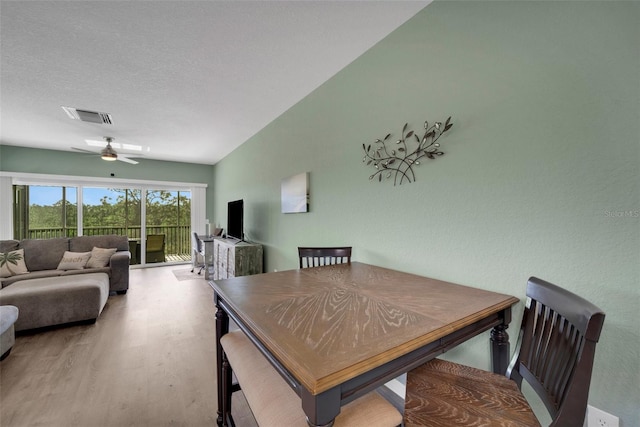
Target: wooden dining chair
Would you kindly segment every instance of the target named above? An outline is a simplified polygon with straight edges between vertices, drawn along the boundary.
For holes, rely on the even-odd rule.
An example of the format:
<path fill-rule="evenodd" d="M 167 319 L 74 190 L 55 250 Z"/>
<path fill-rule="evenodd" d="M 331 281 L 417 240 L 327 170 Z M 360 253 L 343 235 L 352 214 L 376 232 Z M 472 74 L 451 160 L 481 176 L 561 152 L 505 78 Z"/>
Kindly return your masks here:
<path fill-rule="evenodd" d="M 423 426 L 541 426 L 520 390 L 523 378 L 529 383 L 544 403 L 552 419 L 551 427 L 582 427 L 584 422 L 595 351 L 606 314 L 586 300 L 566 290 L 532 276 L 527 285 L 527 300 L 516 350 L 505 376 L 438 359 L 431 360 L 408 373 L 407 377 L 404 422 L 406 427 Z"/>
<path fill-rule="evenodd" d="M 333 264 L 347 263 L 351 263 L 351 257 L 352 247 L 298 247 L 299 263 L 300 268 L 314 267 Z"/>

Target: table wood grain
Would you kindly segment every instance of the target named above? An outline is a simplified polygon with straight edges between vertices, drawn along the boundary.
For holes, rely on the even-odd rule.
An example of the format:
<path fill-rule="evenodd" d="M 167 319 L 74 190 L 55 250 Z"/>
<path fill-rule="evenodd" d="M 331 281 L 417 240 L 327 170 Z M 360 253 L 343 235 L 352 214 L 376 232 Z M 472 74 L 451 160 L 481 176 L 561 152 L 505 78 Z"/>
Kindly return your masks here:
<path fill-rule="evenodd" d="M 488 316 L 509 308 L 519 300 L 515 297 L 360 263 L 353 263 L 256 275 L 212 282 L 216 294 L 225 301 L 251 332 L 278 361 L 313 395 L 321 393 L 451 334 Z"/>

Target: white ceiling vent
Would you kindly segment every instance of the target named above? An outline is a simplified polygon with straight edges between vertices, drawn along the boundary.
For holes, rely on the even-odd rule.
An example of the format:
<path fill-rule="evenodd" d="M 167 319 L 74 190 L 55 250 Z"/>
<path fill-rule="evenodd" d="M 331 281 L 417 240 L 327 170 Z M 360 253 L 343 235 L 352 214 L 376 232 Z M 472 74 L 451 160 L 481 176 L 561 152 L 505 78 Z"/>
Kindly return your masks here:
<path fill-rule="evenodd" d="M 107 113 L 77 109 L 72 107 L 66 107 L 62 106 L 62 108 L 70 118 L 77 120 L 94 123 L 101 124 L 113 124 L 112 121 L 111 115 Z"/>

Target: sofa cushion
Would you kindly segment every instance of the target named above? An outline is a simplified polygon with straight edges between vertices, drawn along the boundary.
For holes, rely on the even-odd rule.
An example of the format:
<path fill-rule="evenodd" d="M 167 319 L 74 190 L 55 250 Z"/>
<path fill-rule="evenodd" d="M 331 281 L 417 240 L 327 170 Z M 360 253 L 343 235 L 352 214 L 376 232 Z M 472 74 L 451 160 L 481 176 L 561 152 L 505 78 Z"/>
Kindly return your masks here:
<path fill-rule="evenodd" d="M 1 334 L 8 330 L 10 326 L 14 324 L 18 318 L 19 312 L 18 308 L 12 305 L 2 305 L 0 308 L 0 334 Z"/>
<path fill-rule="evenodd" d="M 110 278 L 111 276 L 112 270 L 108 267 L 103 267 L 101 268 L 85 268 L 81 270 L 71 270 L 59 271 L 59 275 L 61 276 L 78 275 L 83 274 L 102 273 L 106 273 Z"/>
<path fill-rule="evenodd" d="M 29 271 L 46 270 L 55 270 L 60 262 L 65 252 L 69 250 L 69 238 L 54 238 L 52 239 L 26 239 L 21 241 L 19 246 L 24 249 L 25 263 Z"/>
<path fill-rule="evenodd" d="M 23 248 L 18 250 L 10 251 L 8 252 L 0 253 L 0 277 L 4 278 L 16 275 L 28 273 L 24 259 L 24 252 Z"/>
<path fill-rule="evenodd" d="M 0 305 L 0 361 L 7 357 L 11 349 L 15 343 L 15 330 L 14 326 L 19 314 L 19 310 L 16 306 L 10 305 Z"/>
<path fill-rule="evenodd" d="M 3 288 L 12 284 L 19 281 L 47 277 L 54 277 L 59 275 L 64 272 L 60 270 L 43 270 L 41 271 L 32 271 L 26 274 L 18 275 L 0 279 L 2 283 L 2 288 Z"/>
<path fill-rule="evenodd" d="M 112 235 L 106 235 L 104 236 L 80 236 L 71 238 L 70 243 L 69 250 L 75 252 L 90 252 L 94 247 L 103 248 L 115 248 L 119 251 L 129 251 L 128 236 Z"/>
<path fill-rule="evenodd" d="M 91 252 L 91 256 L 86 264 L 86 268 L 99 268 L 108 266 L 111 256 L 116 252 L 117 248 L 112 248 L 106 249 L 104 248 L 94 247 Z"/>
<path fill-rule="evenodd" d="M 79 270 L 84 269 L 88 261 L 91 256 L 91 252 L 75 252 L 65 251 L 65 252 L 60 262 L 57 267 L 57 270 Z"/>
<path fill-rule="evenodd" d="M 33 271 L 28 273 L 0 279 L 3 288 L 4 288 L 17 282 L 33 279 L 48 278 L 53 278 L 59 276 L 78 275 L 82 274 L 105 273 L 111 278 L 113 271 L 108 267 L 104 267 L 102 268 L 87 268 L 80 270 L 53 270 Z"/>
<path fill-rule="evenodd" d="M 99 316 L 108 299 L 109 289 L 108 275 L 100 273 L 61 277 L 53 277 L 36 279 L 17 283 L 0 291 L 0 304 L 6 304 L 13 305 L 19 308 L 20 314 L 15 324 L 15 330 L 17 331 L 86 320 L 95 319 Z"/>
<path fill-rule="evenodd" d="M 13 251 L 18 249 L 19 245 L 19 241 L 17 240 L 1 240 L 0 243 L 0 252 L 4 253 L 7 252 Z"/>

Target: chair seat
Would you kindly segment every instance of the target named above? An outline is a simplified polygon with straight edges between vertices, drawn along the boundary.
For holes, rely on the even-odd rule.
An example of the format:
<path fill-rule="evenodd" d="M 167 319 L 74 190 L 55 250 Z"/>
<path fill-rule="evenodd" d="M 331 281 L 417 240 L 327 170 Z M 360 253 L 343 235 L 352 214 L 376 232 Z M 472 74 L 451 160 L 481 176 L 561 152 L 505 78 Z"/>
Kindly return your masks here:
<path fill-rule="evenodd" d="M 559 427 L 583 427 L 596 346 L 604 323 L 605 313 L 587 300 L 560 287 L 535 277 L 530 277 L 527 284 L 527 299 L 517 343 L 517 349 L 504 376 L 437 359 L 431 361 L 409 372 L 407 378 L 405 409 L 406 426 L 541 426 L 519 389 L 524 380 L 538 396 L 552 419 L 550 426 Z"/>
<path fill-rule="evenodd" d="M 223 336 L 221 340 L 222 345 L 251 410 L 259 426 L 264 427 L 308 427 L 300 398 L 245 335 L 242 331 L 233 331 Z M 335 420 L 334 427 L 392 427 L 399 426 L 402 421 L 402 416 L 396 408 L 376 392 L 372 392 L 342 407 L 341 412 Z"/>
<path fill-rule="evenodd" d="M 505 376 L 439 359 L 435 359 L 409 372 L 407 376 L 407 390 L 404 419 L 406 427 L 417 426 L 432 426 L 436 427 L 467 426 L 526 427 L 541 426 L 515 382 Z"/>

